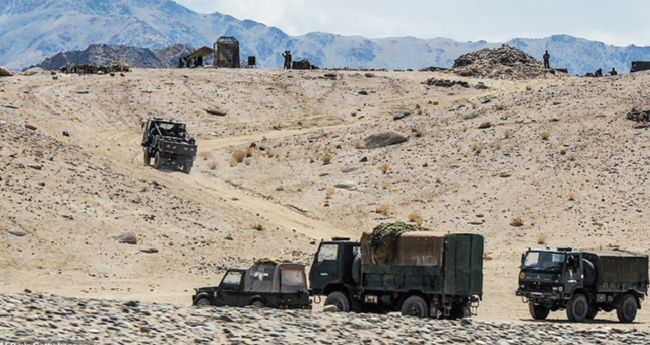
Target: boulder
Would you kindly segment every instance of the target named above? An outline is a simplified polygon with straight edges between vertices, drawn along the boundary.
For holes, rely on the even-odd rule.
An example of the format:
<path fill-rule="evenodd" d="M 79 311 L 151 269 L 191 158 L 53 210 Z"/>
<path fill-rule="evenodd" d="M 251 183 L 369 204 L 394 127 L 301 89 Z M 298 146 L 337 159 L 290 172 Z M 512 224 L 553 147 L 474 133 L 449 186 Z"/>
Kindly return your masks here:
<path fill-rule="evenodd" d="M 159 252 L 157 248 L 151 247 L 144 247 L 140 249 L 140 252 L 150 254 L 154 254 Z"/>
<path fill-rule="evenodd" d="M 135 234 L 131 232 L 120 232 L 122 233 L 118 233 L 113 236 L 118 242 L 123 243 L 131 244 L 133 245 L 137 244 L 137 238 Z"/>
<path fill-rule="evenodd" d="M 7 228 L 6 231 L 8 234 L 19 237 L 23 237 L 27 235 L 27 233 L 25 230 L 18 228 Z"/>
<path fill-rule="evenodd" d="M 8 77 L 13 76 L 13 73 L 7 69 L 1 66 L 0 67 L 0 76 Z"/>
<path fill-rule="evenodd" d="M 411 112 L 407 111 L 399 111 L 401 112 L 396 112 L 393 117 L 393 119 L 394 121 L 401 120 L 411 115 Z"/>
<path fill-rule="evenodd" d="M 47 74 L 47 72 L 41 68 L 39 67 L 33 67 L 22 72 L 21 74 L 24 76 L 32 76 L 36 75 Z"/>
<path fill-rule="evenodd" d="M 372 135 L 366 138 L 362 148 L 369 149 L 378 148 L 398 144 L 408 141 L 408 137 L 399 133 L 391 131 L 380 133 Z"/>
<path fill-rule="evenodd" d="M 351 181 L 344 181 L 346 182 L 339 183 L 334 185 L 335 188 L 348 190 L 352 190 L 356 189 L 357 184 L 355 182 Z"/>

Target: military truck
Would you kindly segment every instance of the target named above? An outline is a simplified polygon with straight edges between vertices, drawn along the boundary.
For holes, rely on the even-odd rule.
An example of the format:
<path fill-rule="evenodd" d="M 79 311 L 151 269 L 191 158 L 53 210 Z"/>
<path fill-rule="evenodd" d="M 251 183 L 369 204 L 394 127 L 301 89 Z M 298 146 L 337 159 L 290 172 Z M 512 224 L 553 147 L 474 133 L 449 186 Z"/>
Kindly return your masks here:
<path fill-rule="evenodd" d="M 534 320 L 545 320 L 550 312 L 565 309 L 569 321 L 578 322 L 594 319 L 600 310 L 608 312 L 616 310 L 619 321 L 623 323 L 633 322 L 644 298 L 648 291 L 648 256 L 621 250 L 603 251 L 581 251 L 566 247 L 550 248 L 530 249 L 523 255 L 518 288 L 516 292 L 528 304 L 530 313 Z"/>
<path fill-rule="evenodd" d="M 632 61 L 631 64 L 631 68 L 630 72 L 632 73 L 641 71 L 648 70 L 650 69 L 650 61 Z"/>
<path fill-rule="evenodd" d="M 142 123 L 143 132 L 142 146 L 144 151 L 143 156 L 144 166 L 150 166 L 152 156 L 154 159 L 154 168 L 159 169 L 166 165 L 170 165 L 176 167 L 180 167 L 184 173 L 189 174 L 191 170 L 197 151 L 197 146 L 194 138 L 191 137 L 186 128 L 185 124 L 174 121 L 168 121 L 161 118 L 151 118 L 147 121 Z"/>
<path fill-rule="evenodd" d="M 233 306 L 238 307 L 246 306 L 265 307 L 285 309 L 311 309 L 312 307 L 308 289 L 304 265 L 293 263 L 279 263 L 271 261 L 261 261 L 256 263 L 247 269 L 229 269 L 224 276 L 219 286 L 198 288 L 192 298 L 193 305 Z"/>
<path fill-rule="evenodd" d="M 475 315 L 479 302 L 482 298 L 482 273 L 484 240 L 482 236 L 471 234 L 441 234 L 429 231 L 413 231 L 400 234 L 391 246 L 392 255 L 386 255 L 374 249 L 371 243 L 372 233 L 364 233 L 360 241 L 353 241 L 348 238 L 334 238 L 329 241 L 322 241 L 316 254 L 310 273 L 311 295 L 316 296 L 326 296 L 325 305 L 335 305 L 340 311 L 369 312 L 380 312 L 400 311 L 404 314 L 423 318 L 427 317 L 442 318 L 463 318 Z"/>

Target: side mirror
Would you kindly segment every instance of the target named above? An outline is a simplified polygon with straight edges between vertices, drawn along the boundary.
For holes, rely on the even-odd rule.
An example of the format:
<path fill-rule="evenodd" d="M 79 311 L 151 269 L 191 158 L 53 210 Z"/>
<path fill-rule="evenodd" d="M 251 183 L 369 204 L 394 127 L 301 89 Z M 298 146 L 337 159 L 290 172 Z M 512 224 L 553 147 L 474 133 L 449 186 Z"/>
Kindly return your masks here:
<path fill-rule="evenodd" d="M 521 258 L 521 262 L 522 266 L 523 266 L 525 259 L 525 254 L 522 254 Z"/>
<path fill-rule="evenodd" d="M 144 129 L 146 122 L 142 122 L 141 125 L 141 129 Z"/>

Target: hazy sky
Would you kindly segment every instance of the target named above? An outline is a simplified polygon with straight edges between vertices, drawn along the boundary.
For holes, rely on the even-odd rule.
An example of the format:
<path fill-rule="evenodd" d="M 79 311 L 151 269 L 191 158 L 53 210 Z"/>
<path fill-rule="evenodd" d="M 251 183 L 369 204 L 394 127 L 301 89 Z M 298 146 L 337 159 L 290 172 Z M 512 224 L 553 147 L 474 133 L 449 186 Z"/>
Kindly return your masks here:
<path fill-rule="evenodd" d="M 515 37 L 540 38 L 556 34 L 565 34 L 622 46 L 631 44 L 650 45 L 650 26 L 648 22 L 650 7 L 649 0 L 486 0 L 277 0 L 173 0 L 196 12 L 205 13 L 219 12 L 240 19 L 249 19 L 271 26 L 277 27 L 289 35 L 301 35 L 315 31 L 346 35 L 359 35 L 369 38 L 411 36 L 422 38 L 444 37 L 460 41 L 476 41 L 503 42 Z"/>

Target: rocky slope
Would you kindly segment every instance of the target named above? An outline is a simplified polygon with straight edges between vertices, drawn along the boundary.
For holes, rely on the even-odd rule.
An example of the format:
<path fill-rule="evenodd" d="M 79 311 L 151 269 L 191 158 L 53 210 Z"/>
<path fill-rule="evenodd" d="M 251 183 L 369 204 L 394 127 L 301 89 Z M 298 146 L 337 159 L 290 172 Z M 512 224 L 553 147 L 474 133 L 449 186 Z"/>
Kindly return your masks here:
<path fill-rule="evenodd" d="M 133 343 L 258 344 L 402 344 L 496 344 L 501 345 L 526 344 L 644 344 L 650 336 L 648 332 L 610 328 L 579 329 L 571 326 L 548 323 L 529 325 L 518 325 L 486 322 L 425 320 L 393 314 L 387 315 L 344 313 L 326 313 L 314 311 L 288 311 L 252 308 L 185 307 L 169 304 L 152 304 L 106 300 L 67 298 L 34 294 L 1 294 L 0 299 L 0 339 L 15 342 L 33 341 L 90 342 L 97 344 Z"/>
<path fill-rule="evenodd" d="M 59 53 L 52 57 L 46 59 L 37 66 L 47 70 L 57 70 L 61 67 L 66 66 L 70 66 L 80 63 L 98 65 L 109 65 L 113 62 L 118 61 L 124 62 L 133 67 L 144 68 L 153 68 L 172 67 L 161 62 L 155 54 L 148 49 L 123 46 L 111 46 L 103 44 L 99 45 L 92 45 L 82 51 L 75 51 Z"/>
<path fill-rule="evenodd" d="M 260 67 L 277 68 L 282 64 L 281 51 L 292 50 L 295 59 L 308 58 L 313 64 L 325 67 L 377 68 L 400 69 L 434 66 L 450 67 L 459 55 L 489 47 L 498 47 L 501 43 L 473 42 L 459 42 L 444 38 L 420 39 L 411 37 L 368 39 L 357 36 L 343 36 L 316 32 L 294 37 L 287 35 L 279 29 L 248 20 L 242 21 L 220 13 L 198 14 L 170 0 L 105 1 L 101 0 L 0 0 L 0 41 L 13 43 L 0 46 L 0 64 L 16 70 L 37 63 L 59 52 L 81 50 L 92 44 L 126 45 L 156 50 L 174 44 L 186 44 L 193 47 L 210 46 L 221 35 L 232 35 L 240 39 L 242 58 L 254 54 Z M 517 38 L 508 42 L 540 60 L 545 49 L 551 50 L 553 67 L 568 68 L 570 73 L 581 74 L 594 71 L 601 66 L 605 70 L 615 67 L 622 72 L 629 71 L 631 60 L 650 60 L 650 47 L 617 47 L 564 35 L 559 35 L 540 39 Z"/>

